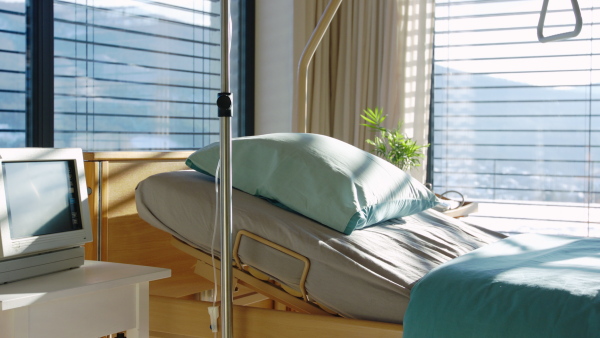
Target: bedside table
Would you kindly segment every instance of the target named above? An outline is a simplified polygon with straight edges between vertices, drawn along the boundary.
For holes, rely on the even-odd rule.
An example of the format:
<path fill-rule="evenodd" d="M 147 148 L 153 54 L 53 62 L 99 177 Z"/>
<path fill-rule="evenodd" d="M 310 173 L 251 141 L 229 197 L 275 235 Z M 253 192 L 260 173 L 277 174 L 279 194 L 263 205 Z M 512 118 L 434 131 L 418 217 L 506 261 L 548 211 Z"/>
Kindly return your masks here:
<path fill-rule="evenodd" d="M 76 337 L 98 337 L 127 330 L 127 338 L 145 338 L 149 337 L 148 318 L 148 305 L 149 301 L 148 288 L 149 281 L 170 277 L 170 269 L 96 261 L 86 261 L 82 267 L 0 285 L 0 323 L 2 338 L 23 338 L 36 337 L 53 338 Z"/>

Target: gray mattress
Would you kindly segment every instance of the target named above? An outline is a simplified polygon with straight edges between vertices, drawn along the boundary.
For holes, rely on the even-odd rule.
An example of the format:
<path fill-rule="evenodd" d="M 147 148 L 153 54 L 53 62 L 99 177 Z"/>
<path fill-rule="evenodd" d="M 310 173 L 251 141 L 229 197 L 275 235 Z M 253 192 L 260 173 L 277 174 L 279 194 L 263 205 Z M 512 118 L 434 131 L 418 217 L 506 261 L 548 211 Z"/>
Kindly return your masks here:
<path fill-rule="evenodd" d="M 310 298 L 345 317 L 396 323 L 402 323 L 412 285 L 433 268 L 449 260 L 504 237 L 503 235 L 479 228 L 430 210 L 406 217 L 391 220 L 345 235 L 332 230 L 298 214 L 284 210 L 262 199 L 234 189 L 233 194 L 233 234 L 244 229 L 307 257 L 312 264 L 306 282 L 306 289 Z M 139 216 L 149 223 L 206 252 L 210 252 L 215 222 L 216 196 L 214 178 L 191 170 L 154 175 L 142 181 L 136 189 L 136 202 Z M 265 273 L 294 289 L 298 289 L 299 277 L 303 265 L 298 261 L 246 237 L 240 246 L 240 257 L 243 262 Z M 215 251 L 218 255 L 219 235 L 217 231 Z"/>

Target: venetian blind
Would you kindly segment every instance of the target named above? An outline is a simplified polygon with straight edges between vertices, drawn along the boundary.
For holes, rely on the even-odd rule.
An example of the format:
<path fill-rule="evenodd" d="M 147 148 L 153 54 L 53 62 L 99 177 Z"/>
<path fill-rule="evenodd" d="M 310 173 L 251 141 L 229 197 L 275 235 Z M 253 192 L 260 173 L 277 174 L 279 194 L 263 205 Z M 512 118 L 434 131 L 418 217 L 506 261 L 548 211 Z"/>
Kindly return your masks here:
<path fill-rule="evenodd" d="M 55 143 L 57 147 L 75 146 L 90 150 L 116 150 L 195 149 L 217 140 L 219 124 L 214 106 L 220 87 L 220 5 L 218 1 L 200 0 L 121 0 L 117 1 L 97 0 L 55 0 L 54 4 L 55 56 L 54 61 L 55 83 Z"/>
<path fill-rule="evenodd" d="M 469 217 L 468 221 L 506 232 L 540 232 L 600 236 L 599 194 L 600 190 L 600 116 L 598 103 L 600 72 L 598 16 L 592 0 L 580 0 L 584 26 L 579 36 L 562 42 L 538 43 L 536 32 L 542 1 L 522 0 L 474 1 L 436 0 L 433 108 L 433 184 L 436 192 L 455 190 L 480 203 L 480 212 Z M 550 1 L 546 24 L 545 36 L 572 30 L 575 22 L 570 1 Z"/>

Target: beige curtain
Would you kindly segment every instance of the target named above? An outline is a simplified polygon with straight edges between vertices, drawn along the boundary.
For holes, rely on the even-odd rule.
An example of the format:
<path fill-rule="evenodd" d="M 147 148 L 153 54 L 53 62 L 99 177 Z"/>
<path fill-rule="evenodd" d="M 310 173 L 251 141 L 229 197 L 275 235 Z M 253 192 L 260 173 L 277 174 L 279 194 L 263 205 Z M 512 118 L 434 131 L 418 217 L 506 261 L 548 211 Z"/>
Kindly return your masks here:
<path fill-rule="evenodd" d="M 432 45 L 434 7 L 433 0 L 344 0 L 341 5 L 328 32 L 323 39 L 311 63 L 308 84 L 308 131 L 334 137 L 364 149 L 369 149 L 364 141 L 374 136 L 372 132 L 361 126 L 360 115 L 365 108 L 382 108 L 387 115 L 387 128 L 395 127 L 398 121 L 404 121 L 404 132 L 422 145 L 428 143 L 429 107 L 431 79 Z M 307 1 L 307 29 L 312 31 L 329 0 Z M 422 167 L 412 171 L 413 176 L 424 181 L 425 162 Z"/>

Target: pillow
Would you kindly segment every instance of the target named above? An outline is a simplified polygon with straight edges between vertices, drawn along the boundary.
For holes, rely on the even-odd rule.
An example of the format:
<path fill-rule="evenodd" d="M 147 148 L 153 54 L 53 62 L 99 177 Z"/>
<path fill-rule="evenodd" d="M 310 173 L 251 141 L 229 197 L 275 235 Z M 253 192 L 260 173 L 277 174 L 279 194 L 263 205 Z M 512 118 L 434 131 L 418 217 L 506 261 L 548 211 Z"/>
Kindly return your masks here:
<path fill-rule="evenodd" d="M 345 234 L 389 219 L 406 216 L 425 210 L 437 204 L 437 197 L 422 184 L 392 164 L 374 155 L 346 143 L 330 137 L 314 134 L 288 133 L 278 133 L 265 135 L 237 138 L 232 140 L 232 184 L 236 189 L 270 200 L 276 204 L 301 214 Z M 185 162 L 190 168 L 214 176 L 219 158 L 219 143 L 214 143 L 195 152 Z"/>

